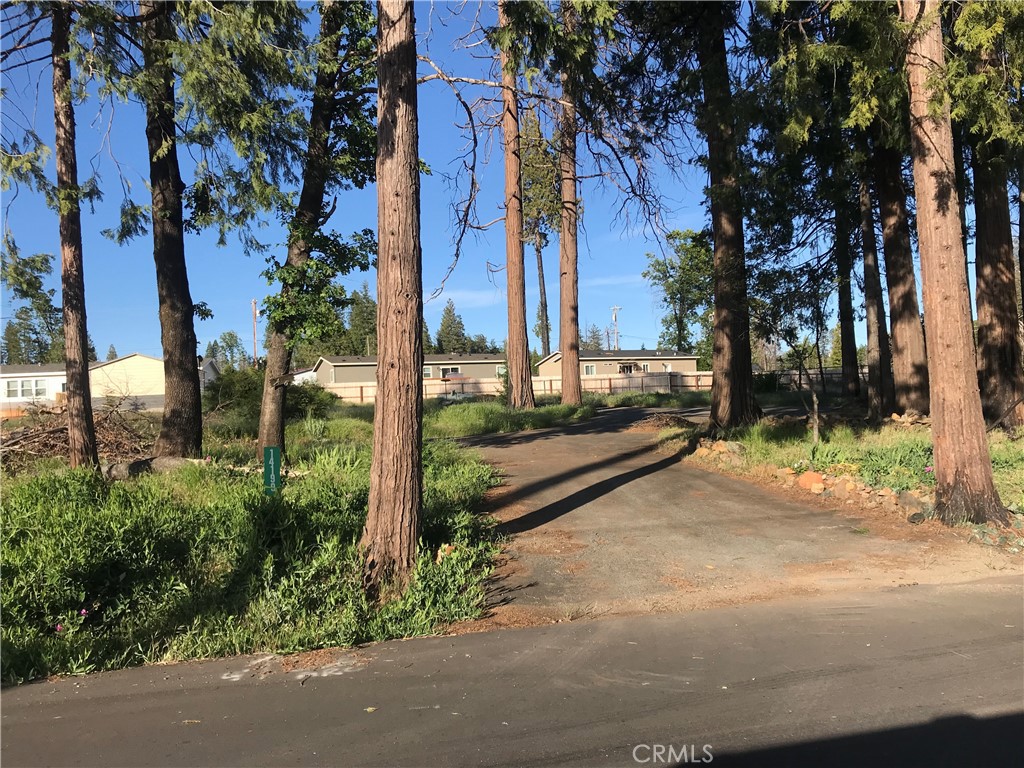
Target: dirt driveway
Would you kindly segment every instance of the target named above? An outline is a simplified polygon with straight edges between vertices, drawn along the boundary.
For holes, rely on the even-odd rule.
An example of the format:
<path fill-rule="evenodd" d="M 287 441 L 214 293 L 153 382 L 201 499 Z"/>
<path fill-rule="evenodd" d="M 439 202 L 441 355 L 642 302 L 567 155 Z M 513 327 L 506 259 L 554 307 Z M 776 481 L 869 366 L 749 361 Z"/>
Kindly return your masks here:
<path fill-rule="evenodd" d="M 629 426 L 652 413 L 649 409 L 604 410 L 588 422 L 568 428 L 483 437 L 467 441 L 505 473 L 505 484 L 494 493 L 492 510 L 510 536 L 507 557 L 493 580 L 493 613 L 483 624 L 500 626 L 616 615 L 685 611 L 804 594 L 912 586 L 929 583 L 972 584 L 972 588 L 1001 589 L 1021 581 L 1021 559 L 965 540 L 964 531 L 952 531 L 932 521 L 915 527 L 890 514 L 833 505 L 798 491 L 767 487 L 696 468 L 678 456 L 658 452 L 655 433 L 630 431 Z"/>

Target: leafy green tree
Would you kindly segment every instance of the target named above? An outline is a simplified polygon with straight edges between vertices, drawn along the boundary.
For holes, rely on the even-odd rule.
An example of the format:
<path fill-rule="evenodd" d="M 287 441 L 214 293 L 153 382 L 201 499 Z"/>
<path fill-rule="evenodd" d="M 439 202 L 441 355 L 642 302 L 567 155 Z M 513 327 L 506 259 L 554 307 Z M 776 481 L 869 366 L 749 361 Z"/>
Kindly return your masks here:
<path fill-rule="evenodd" d="M 707 234 L 687 230 L 682 232 L 674 231 L 667 235 L 667 244 L 673 253 L 665 256 L 647 255 L 649 265 L 642 275 L 659 293 L 661 304 L 668 311 L 662 320 L 663 331 L 659 339 L 659 347 L 691 353 L 695 344 L 691 336 L 691 328 L 698 320 L 700 316 L 713 302 L 713 255 Z"/>
<path fill-rule="evenodd" d="M 364 283 L 360 291 L 352 294 L 349 301 L 347 330 L 345 334 L 346 342 L 341 354 L 358 355 L 377 355 L 377 303 L 370 294 L 368 285 Z"/>
<path fill-rule="evenodd" d="M 460 315 L 456 313 L 453 301 L 449 299 L 443 310 L 436 338 L 436 347 L 439 353 L 448 354 L 469 352 L 470 342 L 466 334 L 464 323 Z"/>
<path fill-rule="evenodd" d="M 1008 522 L 1008 516 L 994 484 L 971 335 L 968 284 L 962 265 L 964 260 L 956 190 L 949 182 L 953 151 L 949 104 L 935 88 L 944 67 L 944 46 L 939 21 L 938 0 L 918 0 L 902 4 L 902 18 L 908 29 L 906 69 L 910 94 L 910 119 L 926 325 L 928 331 L 936 496 L 936 513 L 946 524 Z"/>
<path fill-rule="evenodd" d="M 338 311 L 346 305 L 346 291 L 334 281 L 340 275 L 368 267 L 375 242 L 370 231 L 355 234 L 347 240 L 324 228 L 334 210 L 326 205 L 328 191 L 364 186 L 373 177 L 372 164 L 374 131 L 370 121 L 368 97 L 360 92 L 372 82 L 373 72 L 369 62 L 372 50 L 372 16 L 366 2 L 322 2 L 319 37 L 311 48 L 317 56 L 304 154 L 301 160 L 300 189 L 296 206 L 280 205 L 281 215 L 288 218 L 289 238 L 287 253 L 282 264 L 272 259 L 267 278 L 281 282 L 280 294 L 267 299 L 270 333 L 258 449 L 277 444 L 284 450 L 284 415 L 288 373 L 295 343 L 323 339 L 338 328 Z M 361 325 L 354 332 L 367 334 L 364 340 L 369 346 L 369 334 Z M 362 306 L 355 294 L 353 312 Z M 355 354 L 364 354 L 362 345 Z M 375 304 L 372 322 L 375 328 Z"/>
<path fill-rule="evenodd" d="M 53 256 L 49 254 L 37 254 L 30 257 L 22 256 L 9 231 L 4 238 L 0 259 L 0 280 L 12 299 L 23 304 L 15 310 L 13 319 L 6 323 L 4 332 L 5 362 L 11 364 L 53 363 L 62 362 L 64 350 L 61 309 L 54 305 L 55 290 L 45 288 L 45 281 L 52 273 Z"/>
<path fill-rule="evenodd" d="M 1019 318 L 1017 300 L 1019 285 L 1015 279 L 1015 261 L 1008 190 L 1009 166 L 1015 152 L 1024 153 L 1024 101 L 1020 94 L 1020 84 L 1024 78 L 1024 9 L 1019 2 L 969 2 L 958 8 L 953 28 L 954 54 L 945 72 L 947 87 L 953 98 L 951 119 L 960 121 L 968 129 L 972 155 L 976 240 L 975 244 L 978 371 L 985 417 L 1012 427 L 1024 424 L 1024 363 L 1018 332 Z"/>
<path fill-rule="evenodd" d="M 709 201 L 713 247 L 715 324 L 711 423 L 718 429 L 727 429 L 756 421 L 761 412 L 754 398 L 750 342 L 750 314 L 748 279 L 744 240 L 744 203 L 741 185 L 743 166 L 738 157 L 744 134 L 732 86 L 726 36 L 737 23 L 737 3 L 698 4 L 639 2 L 623 5 L 623 15 L 629 30 L 629 48 L 614 72 L 620 98 L 636 99 L 647 124 L 645 135 L 662 137 L 661 147 L 695 124 L 707 147 L 706 165 L 709 175 Z"/>
<path fill-rule="evenodd" d="M 108 349 L 105 360 L 110 361 L 117 360 L 118 356 L 117 350 L 113 344 L 111 344 Z"/>
<path fill-rule="evenodd" d="M 225 369 L 239 370 L 249 366 L 250 360 L 244 343 L 235 331 L 229 330 L 222 333 L 217 341 L 218 363 L 222 362 Z"/>
<path fill-rule="evenodd" d="M 593 350 L 600 350 L 604 348 L 604 336 L 600 328 L 591 323 L 586 329 L 580 344 L 580 349 Z"/>
<path fill-rule="evenodd" d="M 536 110 L 526 110 L 523 115 L 520 142 L 522 161 L 522 176 L 524 223 L 524 239 L 533 245 L 537 265 L 539 296 L 536 321 L 532 331 L 541 341 L 542 353 L 545 357 L 551 353 L 551 326 L 548 309 L 543 252 L 552 233 L 558 231 L 561 211 L 561 202 L 559 194 L 557 159 L 551 144 L 543 134 Z"/>

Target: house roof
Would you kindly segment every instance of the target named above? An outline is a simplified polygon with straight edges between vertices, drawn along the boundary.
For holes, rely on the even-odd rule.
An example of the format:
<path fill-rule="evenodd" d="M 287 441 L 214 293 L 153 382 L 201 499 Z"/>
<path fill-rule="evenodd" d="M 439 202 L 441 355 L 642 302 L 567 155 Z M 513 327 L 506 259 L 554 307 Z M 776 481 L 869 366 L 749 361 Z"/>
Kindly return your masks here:
<path fill-rule="evenodd" d="M 135 357 L 143 358 L 159 362 L 162 362 L 162 358 L 159 358 L 139 353 L 131 353 L 111 360 L 99 361 L 91 363 L 89 367 L 92 370 L 116 363 Z"/>
<path fill-rule="evenodd" d="M 424 356 L 424 364 L 436 364 L 470 362 L 505 364 L 505 357 L 499 354 L 479 353 L 454 353 L 452 354 L 429 354 Z M 368 366 L 377 364 L 377 355 L 371 356 L 321 356 L 315 365 L 313 370 L 317 369 L 324 363 L 334 366 L 359 366 L 364 365 Z"/>
<path fill-rule="evenodd" d="M 579 349 L 579 360 L 601 360 L 626 361 L 664 359 L 676 360 L 683 359 L 698 359 L 698 356 L 683 353 L 676 350 L 631 350 L 625 349 L 605 350 Z M 541 360 L 538 365 L 561 356 L 561 352 L 557 350 Z"/>
<path fill-rule="evenodd" d="M 65 373 L 65 363 L 48 363 L 46 364 L 22 364 L 6 365 L 0 366 L 0 374 L 5 375 L 14 375 L 35 374 L 39 375 L 48 374 L 58 374 Z"/>
<path fill-rule="evenodd" d="M 43 375 L 53 375 L 65 373 L 66 369 L 65 364 L 61 363 L 32 364 L 0 365 L 0 375 L 24 375 L 28 374 Z M 162 363 L 162 359 L 139 353 L 131 353 L 111 360 L 94 361 L 89 364 L 89 369 L 94 370 L 115 363 L 135 357 L 144 358 Z"/>

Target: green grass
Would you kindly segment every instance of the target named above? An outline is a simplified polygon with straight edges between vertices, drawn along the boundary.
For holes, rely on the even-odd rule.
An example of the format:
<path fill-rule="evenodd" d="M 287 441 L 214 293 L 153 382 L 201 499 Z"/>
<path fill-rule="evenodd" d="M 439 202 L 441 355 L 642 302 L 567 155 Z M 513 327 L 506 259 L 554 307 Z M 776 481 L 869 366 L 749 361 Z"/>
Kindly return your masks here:
<path fill-rule="evenodd" d="M 483 603 L 483 583 L 496 551 L 489 520 L 475 512 L 485 491 L 497 482 L 492 469 L 464 450 L 442 440 L 424 450 L 424 508 L 421 524 L 420 555 L 412 585 L 400 599 L 381 605 L 368 604 L 362 593 L 356 543 L 364 522 L 369 488 L 369 448 L 363 443 L 342 443 L 309 451 L 278 497 L 265 497 L 259 476 L 228 471 L 215 462 L 110 485 L 89 472 L 51 471 L 5 481 L 0 549 L 5 569 L 0 594 L 4 619 L 0 638 L 3 681 L 18 682 L 49 674 L 82 673 L 143 663 L 262 651 L 287 652 L 428 633 L 445 624 L 476 615 Z M 453 545 L 452 553 L 437 562 L 438 547 Z"/>
<path fill-rule="evenodd" d="M 802 421 L 775 423 L 768 421 L 747 428 L 733 430 L 725 438 L 743 444 L 742 467 L 749 469 L 762 465 L 811 469 L 835 475 L 847 474 L 875 487 L 887 487 L 896 491 L 934 487 L 932 444 L 928 430 L 888 426 L 873 429 L 857 428 L 844 424 L 823 428 L 819 445 L 813 445 L 809 431 Z M 1024 440 L 1014 440 L 999 431 L 990 434 L 990 449 L 996 486 L 1005 505 L 1017 511 L 1024 511 Z M 697 430 L 669 430 L 662 434 L 661 441 L 674 447 L 691 438 Z"/>
<path fill-rule="evenodd" d="M 494 470 L 469 451 L 444 438 L 556 426 L 591 417 L 594 408 L 549 405 L 517 413 L 491 400 L 445 406 L 430 400 L 424 404 L 424 446 L 424 506 L 420 527 L 420 554 L 413 583 L 402 597 L 382 605 L 369 604 L 362 593 L 357 542 L 365 520 L 368 497 L 373 406 L 312 407 L 286 424 L 289 467 L 281 494 L 267 498 L 260 475 L 230 468 L 255 464 L 254 414 L 241 407 L 220 408 L 205 433 L 204 453 L 212 460 L 171 473 L 110 484 L 87 472 L 74 472 L 50 463 L 5 479 L 0 540 L 4 576 L 0 592 L 4 620 L 0 644 L 3 681 L 17 682 L 51 674 L 76 674 L 146 663 L 254 652 L 289 652 L 427 633 L 440 626 L 477 615 L 484 599 L 483 584 L 497 550 L 490 520 L 477 512 L 485 492 L 497 482 Z M 254 402 L 255 383 L 240 379 L 247 388 L 235 403 Z M 438 562 L 438 549 L 454 547 Z"/>
<path fill-rule="evenodd" d="M 594 413 L 594 406 L 587 404 L 581 406 L 557 405 L 543 405 L 534 409 L 521 411 L 512 410 L 499 403 L 486 401 L 457 404 L 424 414 L 424 433 L 427 438 L 448 437 L 461 437 L 475 435 L 512 432 L 553 427 L 573 423 L 590 418 Z"/>

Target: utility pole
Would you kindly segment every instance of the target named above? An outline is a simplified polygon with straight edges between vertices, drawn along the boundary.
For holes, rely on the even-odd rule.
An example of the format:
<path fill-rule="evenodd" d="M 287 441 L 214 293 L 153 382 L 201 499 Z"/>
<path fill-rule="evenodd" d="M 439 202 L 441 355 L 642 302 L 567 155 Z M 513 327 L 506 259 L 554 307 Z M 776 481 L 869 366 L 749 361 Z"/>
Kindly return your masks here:
<path fill-rule="evenodd" d="M 610 335 L 610 331 L 606 326 L 605 333 L 605 349 L 612 350 Z"/>
<path fill-rule="evenodd" d="M 622 308 L 618 306 L 611 307 L 612 317 L 612 325 L 614 336 L 614 349 L 619 350 L 619 333 L 617 319 L 617 312 Z"/>
<path fill-rule="evenodd" d="M 251 303 L 252 309 L 253 335 L 253 366 L 256 367 L 257 357 L 257 319 L 258 315 L 257 306 L 257 300 L 254 298 Z"/>

